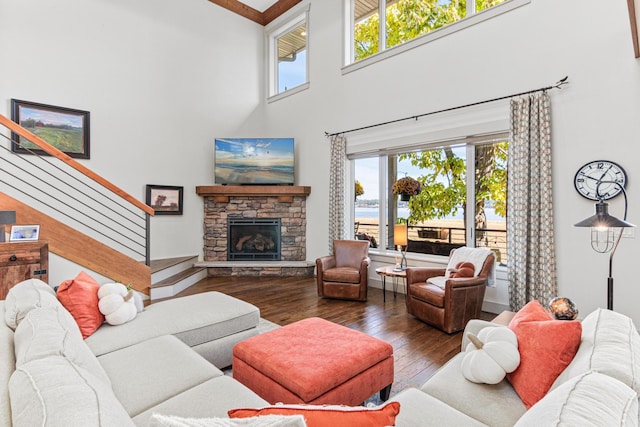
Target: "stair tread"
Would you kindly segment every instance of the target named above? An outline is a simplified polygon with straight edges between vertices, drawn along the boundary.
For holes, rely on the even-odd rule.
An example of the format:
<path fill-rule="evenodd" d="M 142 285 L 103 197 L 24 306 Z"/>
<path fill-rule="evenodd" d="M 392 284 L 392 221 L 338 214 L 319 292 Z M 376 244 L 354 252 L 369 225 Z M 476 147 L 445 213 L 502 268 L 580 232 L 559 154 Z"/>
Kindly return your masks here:
<path fill-rule="evenodd" d="M 154 288 L 173 285 L 188 277 L 207 269 L 204 267 L 191 267 L 187 269 L 156 283 L 151 284 L 151 287 Z"/>
<path fill-rule="evenodd" d="M 195 258 L 197 261 L 197 255 L 192 256 L 187 256 L 163 259 L 151 260 L 150 265 L 151 272 L 154 273 L 173 266 Z"/>

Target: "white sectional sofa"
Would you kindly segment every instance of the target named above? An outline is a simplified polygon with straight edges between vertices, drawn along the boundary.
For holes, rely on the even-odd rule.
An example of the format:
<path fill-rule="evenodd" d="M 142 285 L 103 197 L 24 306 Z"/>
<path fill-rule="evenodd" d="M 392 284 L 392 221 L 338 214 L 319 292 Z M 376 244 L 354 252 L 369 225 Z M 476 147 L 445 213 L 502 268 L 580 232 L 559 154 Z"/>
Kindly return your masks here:
<path fill-rule="evenodd" d="M 213 292 L 156 303 L 148 307 L 131 322 L 117 326 L 104 325 L 84 341 L 71 314 L 59 303 L 53 290 L 40 280 L 29 280 L 14 286 L 0 306 L 0 426 L 121 426 L 134 425 L 147 426 L 153 413 L 198 417 L 225 417 L 228 410 L 241 406 L 256 407 L 268 403 L 217 368 L 230 365 L 233 343 L 257 333 L 259 311 L 255 306 L 220 293 Z"/>
<path fill-rule="evenodd" d="M 396 420 L 398 426 L 522 426 L 638 426 L 638 396 L 640 392 L 640 337 L 631 319 L 621 314 L 600 308 L 586 316 L 582 323 L 582 332 L 580 346 L 574 358 L 556 380 L 545 397 L 528 410 L 507 379 L 496 385 L 476 384 L 465 379 L 460 367 L 468 342 L 465 335 L 468 331 L 476 335 L 482 328 L 501 326 L 496 323 L 473 319 L 466 326 L 461 352 L 447 363 L 419 389 L 406 389 L 390 399 L 401 403 L 400 413 Z"/>

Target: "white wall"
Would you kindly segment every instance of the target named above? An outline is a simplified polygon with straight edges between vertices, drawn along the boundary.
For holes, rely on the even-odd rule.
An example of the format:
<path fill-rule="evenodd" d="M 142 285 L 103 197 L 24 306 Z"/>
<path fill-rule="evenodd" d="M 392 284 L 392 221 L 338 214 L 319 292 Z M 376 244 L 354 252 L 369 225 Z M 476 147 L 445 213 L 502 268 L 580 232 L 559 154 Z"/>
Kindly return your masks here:
<path fill-rule="evenodd" d="M 557 261 L 560 294 L 571 298 L 585 315 L 597 307 L 606 307 L 606 281 L 609 258 L 590 249 L 588 230 L 572 227 L 574 223 L 592 214 L 595 206 L 578 195 L 573 186 L 573 177 L 577 169 L 588 161 L 602 158 L 619 162 L 629 173 L 629 221 L 640 224 L 640 196 L 635 183 L 640 177 L 640 158 L 631 154 L 640 136 L 640 61 L 634 59 L 626 2 L 561 2 L 550 0 L 533 0 L 530 4 L 486 22 L 345 75 L 340 72 L 342 53 L 342 0 L 312 1 L 310 16 L 310 89 L 266 106 L 265 113 L 269 133 L 294 135 L 298 144 L 299 184 L 313 186 L 308 203 L 308 259 L 326 254 L 329 146 L 323 135 L 324 131 L 333 132 L 547 86 L 568 74 L 570 83 L 565 89 L 552 91 L 554 196 Z M 631 316 L 640 323 L 640 311 L 634 310 L 640 297 L 640 288 L 634 264 L 640 245 L 638 238 L 623 240 L 614 261 L 615 293 L 614 309 Z M 505 288 L 488 293 L 487 299 L 493 303 L 507 303 Z M 611 213 L 622 216 L 620 199 L 611 202 Z"/>
<path fill-rule="evenodd" d="M 213 142 L 215 137 L 251 131 L 257 120 L 250 119 L 261 102 L 263 33 L 262 27 L 205 0 L 62 0 L 53 2 L 44 0 L 0 0 L 0 51 L 3 57 L 0 72 L 0 113 L 10 117 L 10 99 L 13 98 L 91 111 L 91 159 L 80 161 L 144 203 L 146 184 L 184 186 L 184 216 L 157 216 L 151 219 L 151 254 L 155 258 L 201 254 L 203 246 L 203 202 L 195 192 L 196 185 L 213 184 Z"/>

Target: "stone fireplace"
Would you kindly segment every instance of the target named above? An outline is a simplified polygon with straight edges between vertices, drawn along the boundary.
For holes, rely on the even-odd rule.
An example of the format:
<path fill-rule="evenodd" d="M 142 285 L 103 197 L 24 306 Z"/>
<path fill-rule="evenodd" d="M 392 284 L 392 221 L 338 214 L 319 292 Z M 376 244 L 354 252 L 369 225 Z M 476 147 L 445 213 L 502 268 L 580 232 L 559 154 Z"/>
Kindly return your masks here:
<path fill-rule="evenodd" d="M 314 276 L 314 263 L 306 261 L 306 198 L 310 192 L 310 187 L 292 186 L 216 186 L 196 186 L 196 192 L 204 198 L 204 261 L 196 265 L 207 267 L 209 276 L 243 275 L 248 276 Z"/>

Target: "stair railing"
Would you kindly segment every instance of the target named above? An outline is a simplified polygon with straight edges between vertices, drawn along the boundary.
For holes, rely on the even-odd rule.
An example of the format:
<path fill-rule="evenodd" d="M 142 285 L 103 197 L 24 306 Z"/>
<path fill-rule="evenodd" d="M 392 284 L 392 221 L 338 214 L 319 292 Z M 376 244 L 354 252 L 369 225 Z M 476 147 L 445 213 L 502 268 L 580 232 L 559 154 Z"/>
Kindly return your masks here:
<path fill-rule="evenodd" d="M 83 165 L 30 131 L 0 114 L 0 124 L 12 131 L 11 138 L 1 133 L 0 136 L 10 141 L 11 147 L 19 147 L 31 154 L 19 154 L 2 144 L 0 152 L 0 182 L 6 186 L 4 193 L 17 195 L 17 199 L 28 198 L 30 205 L 55 218 L 65 217 L 65 223 L 72 223 L 74 227 L 91 237 L 135 259 L 143 258 L 146 265 L 150 265 L 150 217 L 154 215 L 154 209 L 140 201 L 112 183 Z M 40 155 L 21 143 L 20 136 L 50 155 Z"/>

